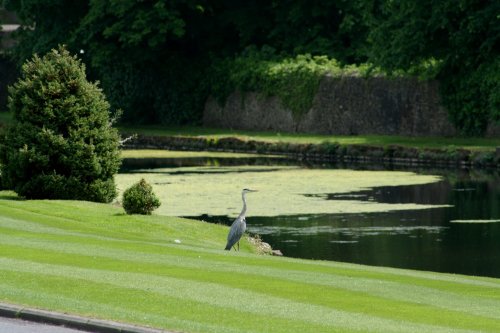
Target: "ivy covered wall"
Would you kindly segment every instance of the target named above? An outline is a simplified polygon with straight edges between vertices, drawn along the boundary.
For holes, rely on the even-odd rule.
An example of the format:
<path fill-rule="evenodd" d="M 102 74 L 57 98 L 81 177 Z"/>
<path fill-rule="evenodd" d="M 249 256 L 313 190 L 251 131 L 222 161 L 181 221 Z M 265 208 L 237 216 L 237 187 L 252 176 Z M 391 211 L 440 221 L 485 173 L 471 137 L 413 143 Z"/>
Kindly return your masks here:
<path fill-rule="evenodd" d="M 379 76 L 365 77 L 354 75 L 333 76 L 325 75 L 321 80 L 310 107 L 299 115 L 285 104 L 280 97 L 253 92 L 234 91 L 221 103 L 211 96 L 205 105 L 203 123 L 207 126 L 251 130 L 272 130 L 276 131 L 342 135 L 370 134 L 424 136 L 450 136 L 459 134 L 449 119 L 449 114 L 441 104 L 438 82 L 434 81 L 425 81 L 414 78 L 391 78 Z M 486 136 L 499 136 L 500 127 L 490 124 Z"/>

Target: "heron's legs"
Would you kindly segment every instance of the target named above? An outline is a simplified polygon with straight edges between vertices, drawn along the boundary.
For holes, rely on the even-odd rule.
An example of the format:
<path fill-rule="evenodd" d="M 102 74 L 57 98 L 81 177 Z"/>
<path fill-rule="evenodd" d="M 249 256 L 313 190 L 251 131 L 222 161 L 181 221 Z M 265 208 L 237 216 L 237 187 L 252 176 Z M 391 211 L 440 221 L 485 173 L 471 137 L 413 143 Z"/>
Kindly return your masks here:
<path fill-rule="evenodd" d="M 240 245 L 239 241 L 237 242 L 238 248 L 238 253 L 240 250 Z"/>

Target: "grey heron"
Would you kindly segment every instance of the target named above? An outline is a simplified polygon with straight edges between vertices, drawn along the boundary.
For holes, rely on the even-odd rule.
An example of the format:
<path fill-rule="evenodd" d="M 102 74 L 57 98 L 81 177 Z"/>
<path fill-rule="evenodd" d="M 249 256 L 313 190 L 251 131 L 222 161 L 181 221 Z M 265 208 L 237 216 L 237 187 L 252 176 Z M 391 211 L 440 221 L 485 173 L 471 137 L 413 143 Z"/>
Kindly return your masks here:
<path fill-rule="evenodd" d="M 247 208 L 245 193 L 258 192 L 255 190 L 243 189 L 242 193 L 243 207 L 241 212 L 231 225 L 229 233 L 227 238 L 227 242 L 225 250 L 230 250 L 236 243 L 238 246 L 238 252 L 239 250 L 239 241 L 244 233 L 246 229 L 246 223 L 245 216 Z"/>

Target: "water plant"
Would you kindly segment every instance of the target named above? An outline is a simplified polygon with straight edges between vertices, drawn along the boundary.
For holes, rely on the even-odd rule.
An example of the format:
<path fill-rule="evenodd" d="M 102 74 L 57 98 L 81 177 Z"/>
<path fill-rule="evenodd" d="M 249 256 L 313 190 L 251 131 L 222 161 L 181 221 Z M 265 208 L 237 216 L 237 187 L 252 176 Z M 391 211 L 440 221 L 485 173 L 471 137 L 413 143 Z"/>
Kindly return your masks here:
<path fill-rule="evenodd" d="M 146 170 L 138 170 L 133 173 L 118 174 L 116 180 L 119 188 L 125 189 L 143 177 L 155 184 L 157 193 L 161 201 L 168 200 L 169 204 L 159 208 L 158 213 L 171 216 L 198 216 L 203 214 L 237 216 L 240 208 L 240 197 L 234 193 L 240 193 L 242 188 L 251 187 L 259 190 L 259 195 L 251 198 L 250 216 L 269 216 L 309 214 L 379 212 L 397 210 L 438 208 L 443 206 L 408 203 L 394 204 L 371 202 L 361 202 L 357 200 L 327 200 L 327 195 L 334 193 L 346 193 L 381 186 L 412 185 L 436 182 L 440 180 L 440 176 L 426 175 L 419 175 L 412 172 L 382 171 L 333 170 L 323 169 L 304 169 L 286 166 L 242 166 L 208 167 L 187 167 Z"/>

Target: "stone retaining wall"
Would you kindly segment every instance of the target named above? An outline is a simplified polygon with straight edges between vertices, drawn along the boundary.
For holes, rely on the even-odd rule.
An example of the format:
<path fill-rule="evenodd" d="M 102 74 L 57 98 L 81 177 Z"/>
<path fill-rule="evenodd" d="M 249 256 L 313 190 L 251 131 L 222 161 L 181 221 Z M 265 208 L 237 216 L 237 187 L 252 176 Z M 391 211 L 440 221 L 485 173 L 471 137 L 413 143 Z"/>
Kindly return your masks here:
<path fill-rule="evenodd" d="M 452 136 L 458 134 L 448 117 L 447 111 L 441 106 L 437 81 L 423 81 L 413 78 L 386 78 L 380 77 L 364 78 L 351 76 L 338 78 L 327 76 L 321 82 L 311 108 L 300 117 L 295 117 L 290 110 L 285 109 L 278 97 L 265 97 L 253 92 L 244 93 L 235 92 L 229 96 L 225 105 L 221 106 L 212 98 L 208 99 L 205 106 L 203 124 L 207 126 L 251 130 L 270 130 L 275 131 L 341 135 L 376 134 L 387 135 L 426 136 Z M 498 127 L 488 129 L 489 136 L 497 136 L 500 132 Z"/>

